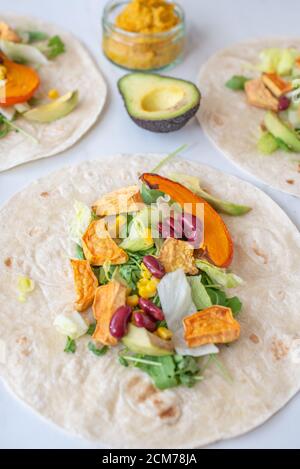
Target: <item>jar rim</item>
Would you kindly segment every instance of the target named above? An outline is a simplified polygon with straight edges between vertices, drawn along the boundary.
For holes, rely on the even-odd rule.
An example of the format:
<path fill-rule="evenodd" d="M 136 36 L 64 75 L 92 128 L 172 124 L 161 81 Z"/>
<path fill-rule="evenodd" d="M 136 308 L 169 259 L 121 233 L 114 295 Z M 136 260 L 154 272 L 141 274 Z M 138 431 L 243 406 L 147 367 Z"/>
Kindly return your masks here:
<path fill-rule="evenodd" d="M 103 11 L 102 20 L 103 26 L 108 27 L 115 32 L 121 34 L 130 38 L 165 38 L 176 33 L 181 31 L 184 27 L 185 20 L 185 16 L 183 8 L 176 2 L 171 2 L 174 4 L 176 13 L 179 18 L 179 23 L 170 29 L 165 31 L 152 33 L 130 32 L 116 26 L 116 25 L 107 19 L 113 7 L 124 4 L 124 5 L 129 3 L 129 0 L 109 0 L 106 4 Z"/>

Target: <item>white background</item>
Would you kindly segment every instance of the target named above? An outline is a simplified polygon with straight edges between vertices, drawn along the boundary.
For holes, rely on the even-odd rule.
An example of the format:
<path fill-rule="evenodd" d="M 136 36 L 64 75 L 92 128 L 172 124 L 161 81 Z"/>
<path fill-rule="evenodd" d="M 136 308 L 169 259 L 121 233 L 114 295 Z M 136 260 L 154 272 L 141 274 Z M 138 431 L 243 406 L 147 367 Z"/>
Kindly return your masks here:
<path fill-rule="evenodd" d="M 191 144 L 190 149 L 184 154 L 185 158 L 203 162 L 240 177 L 255 184 L 267 193 L 284 209 L 299 228 L 300 224 L 299 200 L 269 188 L 251 176 L 237 169 L 216 150 L 212 146 L 204 136 L 195 119 L 180 131 L 167 135 L 150 133 L 136 126 L 127 116 L 116 87 L 117 79 L 124 73 L 106 60 L 101 51 L 101 14 L 105 0 L 0 0 L 0 12 L 17 12 L 21 14 L 34 15 L 62 26 L 76 34 L 88 47 L 104 74 L 109 88 L 108 100 L 101 118 L 91 131 L 78 143 L 72 148 L 60 155 L 30 163 L 0 174 L 0 205 L 4 203 L 16 192 L 33 180 L 61 167 L 89 159 L 102 158 L 105 163 L 110 154 L 121 152 L 168 152 L 185 143 Z M 186 12 L 189 44 L 183 63 L 167 73 L 183 78 L 195 81 L 200 66 L 209 56 L 220 48 L 243 39 L 273 35 L 299 35 L 300 1 L 295 0 L 179 0 Z M 11 396 L 0 382 L 0 448 L 85 448 L 94 447 L 89 443 L 70 436 L 54 426 L 43 421 Z M 281 448 L 300 448 L 300 397 L 298 394 L 287 406 L 261 427 L 241 437 L 213 445 L 216 448 Z"/>

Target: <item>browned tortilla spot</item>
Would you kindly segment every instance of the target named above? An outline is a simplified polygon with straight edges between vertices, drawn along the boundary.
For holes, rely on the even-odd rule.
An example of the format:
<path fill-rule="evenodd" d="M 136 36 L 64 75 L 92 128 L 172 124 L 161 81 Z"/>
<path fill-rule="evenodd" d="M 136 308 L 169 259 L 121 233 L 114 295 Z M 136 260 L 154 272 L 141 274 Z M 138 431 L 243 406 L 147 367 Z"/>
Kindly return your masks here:
<path fill-rule="evenodd" d="M 283 358 L 288 354 L 289 350 L 289 349 L 282 341 L 275 338 L 272 340 L 271 349 L 271 350 L 274 360 L 278 361 Z"/>
<path fill-rule="evenodd" d="M 252 333 L 249 337 L 249 338 L 254 344 L 258 344 L 260 340 L 259 339 L 259 338 L 256 334 Z"/>
<path fill-rule="evenodd" d="M 150 385 L 149 385 L 144 388 L 142 393 L 137 396 L 137 401 L 138 403 L 142 403 L 152 396 L 157 393 L 157 390 L 154 386 Z"/>
<path fill-rule="evenodd" d="M 289 180 L 286 180 L 287 183 L 291 185 L 292 185 L 296 182 L 292 179 L 287 179 Z"/>
<path fill-rule="evenodd" d="M 40 195 L 40 196 L 45 198 L 49 196 L 50 195 L 49 192 L 42 192 Z"/>
<path fill-rule="evenodd" d="M 4 260 L 4 264 L 8 267 L 11 267 L 12 263 L 12 259 L 11 258 L 7 258 Z"/>
<path fill-rule="evenodd" d="M 220 127 L 224 125 L 224 121 L 223 120 L 219 115 L 215 114 L 214 114 L 212 119 L 214 124 L 215 124 L 215 125 Z"/>
<path fill-rule="evenodd" d="M 177 411 L 178 411 L 176 407 L 174 406 L 172 406 L 162 411 L 158 414 L 161 419 L 166 419 L 174 417 L 177 415 Z"/>
<path fill-rule="evenodd" d="M 268 256 L 259 250 L 257 247 L 253 247 L 253 250 L 254 252 L 257 256 L 262 258 L 264 262 L 262 263 L 267 264 L 268 262 Z"/>

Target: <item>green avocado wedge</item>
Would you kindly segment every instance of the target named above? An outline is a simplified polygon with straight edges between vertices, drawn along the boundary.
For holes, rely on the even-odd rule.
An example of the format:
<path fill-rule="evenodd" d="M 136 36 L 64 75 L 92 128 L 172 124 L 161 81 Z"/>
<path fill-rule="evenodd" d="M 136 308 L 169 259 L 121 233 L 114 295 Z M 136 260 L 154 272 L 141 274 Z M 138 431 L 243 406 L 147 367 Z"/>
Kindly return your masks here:
<path fill-rule="evenodd" d="M 193 192 L 201 197 L 205 200 L 214 208 L 219 212 L 229 215 L 234 216 L 240 216 L 245 214 L 251 211 L 252 209 L 251 207 L 237 204 L 217 198 L 207 192 L 201 187 L 199 179 L 196 177 L 180 173 L 170 173 L 172 174 L 168 177 L 172 180 L 182 184 Z"/>
<path fill-rule="evenodd" d="M 132 120 L 139 126 L 145 129 L 153 132 L 164 133 L 175 131 L 183 127 L 196 113 L 200 105 L 201 96 L 197 87 L 192 83 L 188 81 L 160 75 L 156 74 L 136 72 L 127 74 L 118 81 L 118 88 L 123 98 L 126 109 Z"/>
<path fill-rule="evenodd" d="M 292 150 L 300 153 L 300 140 L 294 130 L 288 127 L 288 125 L 284 122 L 273 112 L 267 112 L 264 119 L 264 123 L 268 131 L 275 137 L 281 140 Z"/>
<path fill-rule="evenodd" d="M 43 123 L 49 123 L 64 117 L 70 113 L 74 110 L 78 103 L 78 92 L 79 91 L 75 90 L 64 95 L 52 102 L 48 104 L 41 105 L 23 113 L 23 117 L 28 120 Z"/>
<path fill-rule="evenodd" d="M 127 335 L 123 337 L 122 341 L 125 346 L 131 351 L 139 354 L 155 356 L 161 356 L 170 355 L 174 353 L 173 347 L 170 341 L 166 341 L 159 338 L 159 337 L 143 328 L 139 328 L 130 323 Z"/>

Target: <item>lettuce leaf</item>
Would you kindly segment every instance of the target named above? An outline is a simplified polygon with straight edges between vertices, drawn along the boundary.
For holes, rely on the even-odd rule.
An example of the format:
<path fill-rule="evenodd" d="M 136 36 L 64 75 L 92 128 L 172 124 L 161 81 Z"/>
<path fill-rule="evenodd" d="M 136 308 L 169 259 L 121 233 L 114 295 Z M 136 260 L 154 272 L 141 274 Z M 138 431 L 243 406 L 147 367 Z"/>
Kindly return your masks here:
<path fill-rule="evenodd" d="M 8 58 L 14 61 L 18 62 L 35 64 L 40 65 L 44 65 L 48 63 L 47 57 L 38 49 L 36 47 L 25 44 L 21 44 L 8 41 L 2 39 L 0 42 L 0 48 Z"/>
<path fill-rule="evenodd" d="M 211 280 L 222 287 L 227 288 L 234 288 L 239 286 L 243 284 L 243 280 L 240 277 L 233 273 L 227 273 L 225 269 L 219 268 L 213 265 L 206 261 L 198 259 L 200 260 L 196 260 L 196 265 L 200 270 L 204 272 L 209 276 Z"/>
<path fill-rule="evenodd" d="M 201 310 L 209 307 L 212 306 L 212 302 L 209 295 L 208 294 L 205 287 L 201 282 L 201 275 L 197 276 L 193 276 L 187 278 L 191 288 L 192 298 L 197 310 Z"/>
<path fill-rule="evenodd" d="M 177 269 L 176 271 L 166 274 L 159 283 L 157 288 L 160 301 L 168 326 L 173 333 L 174 346 L 177 353 L 181 355 L 200 356 L 218 352 L 218 348 L 212 344 L 204 345 L 199 347 L 191 348 L 188 347 L 184 339 L 183 318 L 196 312 L 197 308 L 193 301 L 191 289 L 183 269 Z"/>
<path fill-rule="evenodd" d="M 300 54 L 296 49 L 290 48 L 269 48 L 261 51 L 260 56 L 260 63 L 258 67 L 260 71 L 267 73 L 276 73 L 283 76 L 290 75 L 293 69 L 296 59 Z"/>
<path fill-rule="evenodd" d="M 87 229 L 93 218 L 91 209 L 85 204 L 79 201 L 75 201 L 74 204 L 75 215 L 71 221 L 69 231 L 69 238 L 74 242 L 81 247 L 82 246 L 82 242 L 81 238 Z"/>

